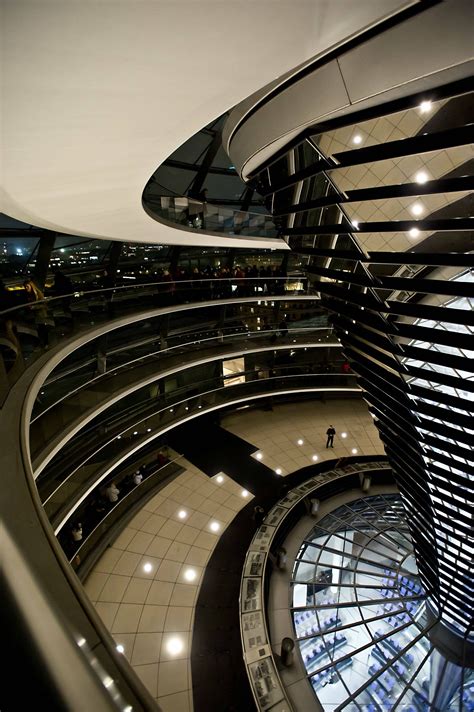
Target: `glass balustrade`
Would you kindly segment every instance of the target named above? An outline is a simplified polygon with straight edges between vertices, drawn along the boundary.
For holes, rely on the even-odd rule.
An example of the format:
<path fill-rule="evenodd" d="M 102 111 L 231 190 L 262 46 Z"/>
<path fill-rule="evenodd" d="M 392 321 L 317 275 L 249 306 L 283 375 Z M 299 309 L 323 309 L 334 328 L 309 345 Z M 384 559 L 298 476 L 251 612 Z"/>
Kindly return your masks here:
<path fill-rule="evenodd" d="M 224 378 L 209 379 L 191 384 L 161 398 L 138 402 L 135 410 L 129 407 L 104 423 L 101 428 L 93 427 L 94 439 L 89 427 L 68 442 L 64 452 L 60 451 L 43 471 L 37 481 L 38 489 L 46 511 L 54 526 L 58 526 L 82 497 L 97 486 L 105 469 L 126 459 L 127 454 L 140 449 L 155 437 L 157 432 L 187 420 L 194 415 L 200 415 L 210 408 L 219 408 L 236 400 L 243 400 L 257 396 L 271 395 L 280 391 L 293 392 L 325 390 L 358 391 L 355 375 L 338 372 L 326 373 L 288 373 L 289 368 L 273 369 L 272 374 L 262 374 L 253 380 L 226 386 Z"/>
<path fill-rule="evenodd" d="M 46 351 L 95 326 L 109 322 L 114 319 L 147 310 L 203 301 L 249 297 L 295 296 L 307 293 L 309 281 L 304 277 L 270 277 L 216 279 L 172 280 L 122 287 L 87 291 L 77 291 L 71 294 L 36 300 L 34 292 L 25 292 L 25 297 L 33 300 L 26 304 L 0 312 L 0 405 L 4 401 L 11 387 L 29 365 Z"/>
<path fill-rule="evenodd" d="M 235 325 L 176 334 L 171 334 L 164 340 L 151 329 L 151 336 L 137 338 L 134 343 L 131 339 L 123 346 L 105 351 L 100 339 L 94 344 L 97 348 L 94 354 L 89 343 L 87 353 L 82 361 L 61 369 L 50 378 L 42 387 L 35 404 L 32 421 L 34 422 L 44 413 L 53 407 L 57 407 L 60 402 L 86 388 L 99 386 L 107 388 L 104 384 L 108 379 L 115 390 L 119 385 L 117 378 L 127 379 L 127 373 L 167 366 L 169 362 L 188 356 L 192 357 L 199 351 L 222 349 L 244 342 L 246 351 L 261 344 L 263 348 L 272 345 L 279 346 L 294 339 L 300 342 L 306 339 L 318 343 L 331 343 L 335 341 L 331 331 L 326 327 L 298 326 L 299 322 L 292 322 L 292 327 L 284 336 L 276 323 L 275 328 L 261 329 L 250 329 L 244 322 Z M 317 318 L 317 323 L 327 322 L 327 317 L 322 315 Z M 301 320 L 302 325 L 307 320 Z"/>
<path fill-rule="evenodd" d="M 186 196 L 180 196 L 160 195 L 157 191 L 157 186 L 152 183 L 146 187 L 143 197 L 143 204 L 146 211 L 154 219 L 180 226 L 187 230 L 192 229 L 238 237 L 254 237 L 273 238 L 277 237 L 277 228 L 272 217 L 264 212 L 253 212 L 242 210 L 236 210 L 231 208 L 200 201 Z"/>
<path fill-rule="evenodd" d="M 180 401 L 182 397 L 196 394 L 209 383 L 224 386 L 238 376 L 240 382 L 262 381 L 275 375 L 304 376 L 311 374 L 352 375 L 344 370 L 345 362 L 339 352 L 331 354 L 329 361 L 318 353 L 314 357 L 312 349 L 305 353 L 302 348 L 297 359 L 297 350 L 286 350 L 287 356 L 281 355 L 279 360 L 275 360 L 271 351 L 268 359 L 261 360 L 263 354 L 258 354 L 260 364 L 227 376 L 222 376 L 222 366 L 219 358 L 209 363 L 206 369 L 191 362 L 188 367 L 182 371 L 182 379 L 177 378 L 174 374 L 167 379 L 157 376 L 152 380 L 130 391 L 117 401 L 112 399 L 116 392 L 111 389 L 108 406 L 92 419 L 84 422 L 81 428 L 81 418 L 91 412 L 92 394 L 85 394 L 82 399 L 86 405 L 80 410 L 81 399 L 70 404 L 69 408 L 52 413 L 48 421 L 42 423 L 41 419 L 32 426 L 31 450 L 36 454 L 35 460 L 40 462 L 49 443 L 44 439 L 50 429 L 51 441 L 55 440 L 58 420 L 63 419 L 63 428 L 79 425 L 80 429 L 68 442 L 68 451 L 56 455 L 39 475 L 37 482 L 41 484 L 48 470 L 54 469 L 55 463 L 59 463 L 60 474 L 65 468 L 67 459 L 75 461 L 84 449 L 88 452 L 94 449 L 98 440 L 105 437 L 122 436 L 128 424 L 146 418 L 148 413 L 154 413 L 161 406 L 165 407 Z M 100 391 L 100 402 L 107 401 L 106 393 Z M 35 439 L 41 443 L 39 449 L 35 451 Z M 337 342 L 333 347 L 338 348 Z"/>

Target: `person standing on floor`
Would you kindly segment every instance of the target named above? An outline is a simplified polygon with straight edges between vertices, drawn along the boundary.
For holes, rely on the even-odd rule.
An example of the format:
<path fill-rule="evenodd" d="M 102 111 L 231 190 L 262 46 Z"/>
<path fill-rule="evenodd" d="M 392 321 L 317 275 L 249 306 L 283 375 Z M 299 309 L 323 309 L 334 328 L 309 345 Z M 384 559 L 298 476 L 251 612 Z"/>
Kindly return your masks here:
<path fill-rule="evenodd" d="M 330 448 L 329 447 L 333 448 L 334 434 L 335 436 L 336 432 L 333 426 L 331 424 L 326 432 L 327 438 L 326 448 Z"/>

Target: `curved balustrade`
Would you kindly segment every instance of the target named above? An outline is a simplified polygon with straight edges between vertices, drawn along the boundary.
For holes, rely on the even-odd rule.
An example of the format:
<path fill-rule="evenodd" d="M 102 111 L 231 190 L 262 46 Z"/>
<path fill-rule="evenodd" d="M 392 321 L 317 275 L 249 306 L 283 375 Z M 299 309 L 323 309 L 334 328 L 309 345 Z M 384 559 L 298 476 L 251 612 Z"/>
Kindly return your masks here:
<path fill-rule="evenodd" d="M 277 545 L 281 531 L 287 531 L 304 512 L 310 510 L 309 499 L 314 496 L 319 500 L 323 500 L 339 492 L 343 481 L 343 488 L 353 487 L 366 472 L 377 481 L 384 482 L 390 475 L 390 469 L 384 457 L 367 457 L 365 462 L 361 462 L 361 458 L 351 458 L 352 462 L 342 467 L 327 471 L 321 471 L 325 465 L 312 467 L 315 474 L 298 486 L 290 490 L 285 497 L 275 504 L 265 517 L 262 524 L 255 534 L 247 553 L 242 573 L 239 605 L 242 648 L 250 684 L 258 711 L 277 708 L 289 710 L 293 708 L 283 677 L 275 659 L 274 650 L 267 626 L 266 600 L 267 590 L 265 585 L 271 560 L 276 561 Z M 304 678 L 290 681 L 297 687 L 308 684 Z"/>
<path fill-rule="evenodd" d="M 272 216 L 261 212 L 253 212 L 242 210 L 235 210 L 184 196 L 161 195 L 158 186 L 151 181 L 145 189 L 142 200 L 144 208 L 150 217 L 158 221 L 187 230 L 193 229 L 210 233 L 230 235 L 234 237 L 244 237 L 277 238 L 277 230 Z M 273 238 L 272 244 L 276 242 Z"/>
<path fill-rule="evenodd" d="M 277 324 L 271 329 L 249 329 L 247 323 L 233 326 L 205 329 L 189 333 L 169 335 L 165 340 L 146 321 L 152 335 L 138 340 L 136 346 L 130 342 L 121 347 L 108 349 L 103 337 L 98 337 L 96 344 L 97 349 L 93 355 L 86 355 L 81 361 L 63 369 L 61 363 L 42 386 L 34 406 L 32 422 L 36 421 L 52 408 L 57 406 L 62 401 L 89 387 L 104 383 L 108 379 L 148 366 L 152 369 L 163 366 L 172 358 L 210 348 L 241 341 L 245 337 L 245 343 L 249 342 L 254 346 L 256 342 L 278 346 L 284 343 L 292 343 L 307 337 L 322 344 L 339 345 L 327 327 L 303 327 L 293 326 L 288 330 L 288 334 L 283 334 Z M 102 359 L 102 372 L 98 372 L 98 359 Z M 326 317 L 321 317 L 321 321 L 327 321 Z M 89 342 L 88 351 L 92 348 Z M 114 389 L 118 388 L 115 382 Z"/>
<path fill-rule="evenodd" d="M 193 379 L 193 367 L 198 371 L 202 368 L 213 369 L 213 363 L 218 364 L 222 375 L 226 359 L 243 358 L 260 353 L 259 370 L 271 368 L 286 359 L 288 370 L 301 365 L 290 360 L 303 348 L 310 349 L 311 359 L 307 365 L 322 371 L 334 368 L 337 362 L 341 370 L 344 360 L 329 354 L 328 349 L 340 349 L 340 343 L 326 330 L 289 330 L 288 335 L 277 337 L 274 333 L 268 336 L 266 332 L 255 332 L 252 338 L 241 338 L 248 335 L 235 334 L 226 339 L 219 337 L 193 342 L 188 349 L 184 346 L 164 352 L 152 359 L 130 363 L 126 369 L 111 371 L 93 379 L 63 395 L 54 387 L 49 395 L 52 402 L 32 420 L 30 431 L 30 444 L 34 462 L 34 470 L 38 473 L 38 461 L 45 457 L 57 440 L 59 427 L 66 433 L 71 433 L 91 422 L 95 426 L 106 427 L 107 415 L 102 415 L 106 410 L 111 413 L 134 407 L 141 400 L 147 400 L 153 395 L 156 399 L 159 391 L 174 390 L 180 386 L 173 381 L 177 378 Z M 254 370 L 248 374 L 247 379 L 258 377 L 258 372 Z M 182 373 L 188 370 L 190 375 Z M 61 384 L 67 386 L 67 380 Z M 200 372 L 197 377 L 202 380 Z"/>
<path fill-rule="evenodd" d="M 130 520 L 136 512 L 150 496 L 154 496 L 159 488 L 164 486 L 184 469 L 179 464 L 183 457 L 179 456 L 163 464 L 158 462 L 142 469 L 143 481 L 138 485 L 134 485 L 131 475 L 136 467 L 129 466 L 115 475 L 114 479 L 119 490 L 119 500 L 114 504 L 98 497 L 91 496 L 76 509 L 74 516 L 75 522 L 81 524 L 82 539 L 75 541 L 70 527 L 64 527 L 58 535 L 58 539 L 67 557 L 82 579 L 86 576 L 91 567 L 105 549 L 116 531 L 118 525 L 123 526 L 125 521 Z"/>
<path fill-rule="evenodd" d="M 229 298 L 239 299 L 254 296 L 258 298 L 307 294 L 308 279 L 304 277 L 272 277 L 206 279 L 173 281 L 171 277 L 167 281 L 88 291 L 77 291 L 71 294 L 36 301 L 0 312 L 0 351 L 2 358 L 0 373 L 0 402 L 4 401 L 11 387 L 26 369 L 45 352 L 64 343 L 72 337 L 88 331 L 91 327 L 149 309 L 170 308 L 177 305 Z"/>
<path fill-rule="evenodd" d="M 56 528 L 62 527 L 79 503 L 97 487 L 103 485 L 107 478 L 114 477 L 116 468 L 130 456 L 164 433 L 181 423 L 207 412 L 252 399 L 287 393 L 316 392 L 360 392 L 353 375 L 323 373 L 325 374 L 280 375 L 225 387 L 220 378 L 199 383 L 192 389 L 200 394 L 183 396 L 182 392 L 132 415 L 132 423 L 119 423 L 116 428 L 101 435 L 95 430 L 94 443 L 91 447 L 91 433 L 85 433 L 73 441 L 68 441 L 65 456 L 61 450 L 37 479 L 38 489 L 48 516 Z"/>

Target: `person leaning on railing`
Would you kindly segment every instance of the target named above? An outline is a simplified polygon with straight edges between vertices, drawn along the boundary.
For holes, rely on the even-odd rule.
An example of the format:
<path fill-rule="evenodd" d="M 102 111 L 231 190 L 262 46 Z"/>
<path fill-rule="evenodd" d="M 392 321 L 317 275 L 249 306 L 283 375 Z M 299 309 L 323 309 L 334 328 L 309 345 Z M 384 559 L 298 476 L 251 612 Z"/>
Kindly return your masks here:
<path fill-rule="evenodd" d="M 45 301 L 44 293 L 37 285 L 33 278 L 28 278 L 23 284 L 25 290 L 26 300 L 33 312 L 40 345 L 43 349 L 48 347 L 48 325 L 52 325 L 55 323 L 48 317 L 48 308 Z"/>

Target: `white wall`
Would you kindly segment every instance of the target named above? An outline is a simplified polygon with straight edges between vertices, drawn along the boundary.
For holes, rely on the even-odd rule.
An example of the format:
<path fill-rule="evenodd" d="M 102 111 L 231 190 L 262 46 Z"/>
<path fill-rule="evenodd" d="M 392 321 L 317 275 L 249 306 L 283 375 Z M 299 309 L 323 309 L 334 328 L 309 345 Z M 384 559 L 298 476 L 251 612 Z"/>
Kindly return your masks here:
<path fill-rule="evenodd" d="M 139 241 L 194 244 L 197 236 L 156 223 L 141 208 L 143 186 L 160 163 L 200 128 L 262 86 L 371 21 L 391 7 L 401 5 L 398 0 L 284 0 L 3 0 L 2 85 L 2 211 L 13 217 L 44 227 L 75 234 Z M 224 244 L 224 240 L 199 234 L 199 244 Z M 258 246 L 258 242 L 239 240 L 234 244 Z"/>

